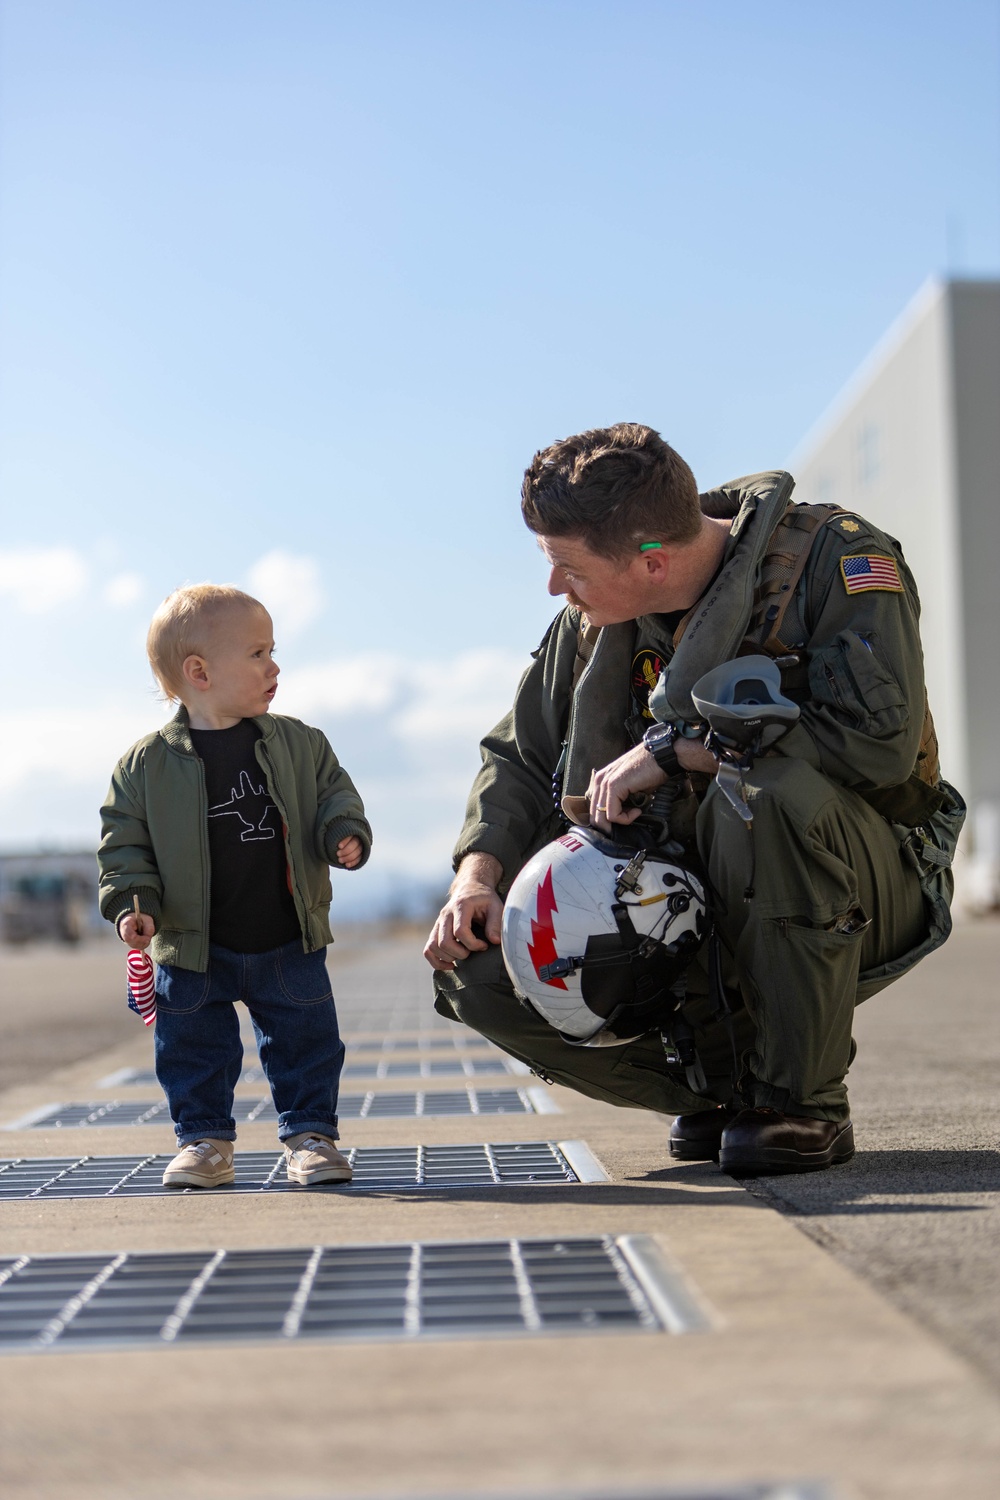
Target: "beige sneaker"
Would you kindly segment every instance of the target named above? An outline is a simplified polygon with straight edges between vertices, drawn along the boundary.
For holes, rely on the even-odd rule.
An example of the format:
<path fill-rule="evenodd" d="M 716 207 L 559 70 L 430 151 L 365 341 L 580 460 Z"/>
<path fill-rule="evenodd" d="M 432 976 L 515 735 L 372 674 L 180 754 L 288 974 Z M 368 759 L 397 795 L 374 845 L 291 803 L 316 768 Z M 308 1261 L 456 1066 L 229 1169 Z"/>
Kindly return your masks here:
<path fill-rule="evenodd" d="M 235 1177 L 233 1162 L 234 1142 L 214 1139 L 204 1139 L 184 1147 L 166 1167 L 162 1180 L 164 1186 L 191 1186 L 209 1188 L 232 1183 Z"/>
<path fill-rule="evenodd" d="M 330 1138 L 309 1132 L 288 1138 L 284 1143 L 287 1174 L 289 1180 L 304 1185 L 326 1182 L 350 1182 L 353 1174 L 349 1163 Z"/>

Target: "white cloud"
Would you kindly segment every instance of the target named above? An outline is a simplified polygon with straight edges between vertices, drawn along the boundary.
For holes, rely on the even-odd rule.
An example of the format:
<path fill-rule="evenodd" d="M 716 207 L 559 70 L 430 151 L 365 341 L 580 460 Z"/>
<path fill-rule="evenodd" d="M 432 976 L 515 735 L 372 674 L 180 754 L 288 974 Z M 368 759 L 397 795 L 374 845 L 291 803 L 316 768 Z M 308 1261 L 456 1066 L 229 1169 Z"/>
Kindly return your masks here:
<path fill-rule="evenodd" d="M 275 549 L 260 558 L 247 573 L 249 589 L 267 608 L 275 624 L 276 640 L 293 638 L 322 613 L 326 600 L 320 582 L 320 569 L 314 559 Z"/>
<path fill-rule="evenodd" d="M 9 794 L 32 779 L 45 783 L 50 777 L 64 783 L 82 787 L 99 784 L 102 797 L 115 764 L 131 744 L 163 722 L 172 710 L 139 701 L 132 707 L 118 703 L 80 707 L 61 705 L 0 711 L 0 739 L 5 747 L 0 762 L 0 790 Z"/>
<path fill-rule="evenodd" d="M 27 614 L 42 614 L 75 600 L 85 590 L 89 575 L 88 566 L 79 553 L 68 547 L 50 548 L 20 548 L 0 551 L 0 595 L 9 597 L 16 607 Z"/>
<path fill-rule="evenodd" d="M 399 736 L 415 745 L 435 744 L 441 741 L 478 741 L 510 707 L 517 682 L 525 664 L 522 655 L 497 649 L 464 652 L 446 661 L 416 663 L 408 677 L 404 690 L 406 697 L 394 727 Z"/>
<path fill-rule="evenodd" d="M 115 608 L 127 608 L 138 602 L 144 592 L 145 586 L 143 578 L 134 572 L 126 572 L 117 575 L 109 580 L 102 592 L 102 596 L 105 602 Z"/>
<path fill-rule="evenodd" d="M 283 672 L 274 709 L 322 726 L 362 793 L 375 831 L 375 847 L 370 870 L 335 880 L 339 900 L 376 901 L 394 880 L 447 883 L 451 848 L 460 826 L 469 785 L 479 763 L 478 741 L 509 707 L 524 660 L 520 653 L 484 648 L 414 662 L 395 653 L 368 652 Z M 0 708 L 0 843 L 6 846 L 87 845 L 96 841 L 98 810 L 115 763 L 129 745 L 172 712 L 139 693 L 94 699 L 82 707 L 54 701 L 37 707 Z"/>
<path fill-rule="evenodd" d="M 376 653 L 368 653 L 332 662 L 284 670 L 279 679 L 279 690 L 275 710 L 308 720 L 316 717 L 380 711 L 389 707 L 398 693 L 398 669 L 393 662 Z"/>
<path fill-rule="evenodd" d="M 281 674 L 276 710 L 304 718 L 388 713 L 386 733 L 415 747 L 457 740 L 477 741 L 508 708 L 525 661 L 520 654 L 493 649 L 481 649 L 438 660 L 411 661 L 396 654 L 373 652 L 326 663 L 288 670 Z"/>

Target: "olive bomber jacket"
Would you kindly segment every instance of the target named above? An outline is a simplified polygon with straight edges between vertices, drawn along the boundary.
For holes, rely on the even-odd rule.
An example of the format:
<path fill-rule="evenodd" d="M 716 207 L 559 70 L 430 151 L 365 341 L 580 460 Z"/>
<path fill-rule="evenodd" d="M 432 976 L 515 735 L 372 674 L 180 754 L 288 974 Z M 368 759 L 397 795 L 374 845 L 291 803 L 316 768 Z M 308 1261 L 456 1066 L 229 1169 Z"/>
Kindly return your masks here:
<path fill-rule="evenodd" d="M 134 895 L 157 926 L 151 949 L 154 960 L 201 972 L 207 970 L 209 948 L 210 873 L 204 769 L 190 737 L 187 711 L 182 707 L 165 726 L 135 743 L 117 763 L 102 813 L 102 839 L 98 855 L 101 912 L 112 924 L 132 908 Z M 291 889 L 302 931 L 304 951 L 314 951 L 332 941 L 328 917 L 332 896 L 328 865 L 336 862 L 337 841 L 354 834 L 362 842 L 364 863 L 373 839 L 359 794 L 321 731 L 284 715 L 268 714 L 253 719 L 262 733 L 254 748 L 269 792 L 282 817 Z"/>
<path fill-rule="evenodd" d="M 586 669 L 573 689 L 580 614 L 569 606 L 556 618 L 522 678 L 512 709 L 481 742 L 482 767 L 473 785 L 455 853 L 455 868 L 467 853 L 481 851 L 495 856 L 503 867 L 503 891 L 529 856 L 563 829 L 552 800 L 552 778 L 565 748 L 561 790 L 575 795 L 585 793 L 592 769 L 609 763 L 634 743 L 629 731 L 631 663 L 638 638 L 655 649 L 667 665 L 649 705 L 658 720 L 695 719 L 689 688 L 702 673 L 737 654 L 748 627 L 761 560 L 794 486 L 790 475 L 774 472 L 734 481 L 702 499 L 707 513 L 735 517 L 720 570 L 676 646 L 660 616 L 603 628 Z M 800 703 L 803 717 L 774 747 L 774 753 L 803 758 L 833 781 L 863 794 L 907 783 L 918 755 L 923 717 L 924 683 L 917 589 L 897 543 L 865 519 L 850 512 L 828 524 L 811 552 L 781 633 L 799 651 L 803 665 L 796 688 L 785 687 Z M 844 556 L 883 555 L 895 561 L 901 588 L 850 592 L 840 564 Z"/>

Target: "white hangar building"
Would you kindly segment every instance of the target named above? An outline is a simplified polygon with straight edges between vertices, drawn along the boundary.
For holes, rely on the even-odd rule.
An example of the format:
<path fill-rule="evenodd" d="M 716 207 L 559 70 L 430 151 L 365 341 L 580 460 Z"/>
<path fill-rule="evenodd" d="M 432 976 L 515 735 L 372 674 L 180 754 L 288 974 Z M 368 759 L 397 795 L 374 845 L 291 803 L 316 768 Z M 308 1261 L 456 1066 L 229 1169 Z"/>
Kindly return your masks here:
<path fill-rule="evenodd" d="M 1000 281 L 952 279 L 927 283 L 802 443 L 788 464 L 797 481 L 796 500 L 829 502 L 862 512 L 900 541 L 921 591 L 923 639 L 929 695 L 939 735 L 943 773 L 964 795 L 971 809 L 959 879 L 966 900 L 978 908 L 1000 905 Z"/>

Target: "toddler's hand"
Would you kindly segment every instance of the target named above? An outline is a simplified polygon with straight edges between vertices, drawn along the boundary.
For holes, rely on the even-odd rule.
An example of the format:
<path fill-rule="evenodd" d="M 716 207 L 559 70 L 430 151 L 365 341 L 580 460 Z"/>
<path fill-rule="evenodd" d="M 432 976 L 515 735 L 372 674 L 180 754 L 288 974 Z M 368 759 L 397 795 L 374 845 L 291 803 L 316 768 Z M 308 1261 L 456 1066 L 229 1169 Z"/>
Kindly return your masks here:
<path fill-rule="evenodd" d="M 356 836 L 348 836 L 337 843 L 337 856 L 339 864 L 349 869 L 355 868 L 359 863 L 363 854 L 363 846 L 360 839 Z"/>
<path fill-rule="evenodd" d="M 140 913 L 138 917 L 133 913 L 129 913 L 117 923 L 118 936 L 127 946 L 143 951 L 147 948 L 156 931 L 153 919 L 149 914 Z"/>

